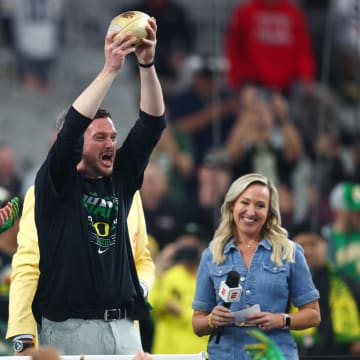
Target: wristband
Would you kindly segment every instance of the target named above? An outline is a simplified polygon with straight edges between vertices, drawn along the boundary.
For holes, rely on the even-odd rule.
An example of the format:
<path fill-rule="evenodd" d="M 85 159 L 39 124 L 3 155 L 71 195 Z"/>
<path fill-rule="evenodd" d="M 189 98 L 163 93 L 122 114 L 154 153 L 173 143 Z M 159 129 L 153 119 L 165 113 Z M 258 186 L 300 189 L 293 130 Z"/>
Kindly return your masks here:
<path fill-rule="evenodd" d="M 148 68 L 154 65 L 156 63 L 153 61 L 147 64 L 145 64 L 138 62 L 138 65 L 139 67 Z"/>

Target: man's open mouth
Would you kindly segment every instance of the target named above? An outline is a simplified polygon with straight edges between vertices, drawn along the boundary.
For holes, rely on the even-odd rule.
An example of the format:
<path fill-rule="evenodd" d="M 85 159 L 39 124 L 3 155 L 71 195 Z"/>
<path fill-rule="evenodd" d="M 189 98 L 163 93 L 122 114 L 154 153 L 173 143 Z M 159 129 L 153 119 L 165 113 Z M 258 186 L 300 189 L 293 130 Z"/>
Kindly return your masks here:
<path fill-rule="evenodd" d="M 113 162 L 113 155 L 109 153 L 110 154 L 104 154 L 101 156 L 101 160 L 104 165 L 107 166 L 112 166 Z"/>

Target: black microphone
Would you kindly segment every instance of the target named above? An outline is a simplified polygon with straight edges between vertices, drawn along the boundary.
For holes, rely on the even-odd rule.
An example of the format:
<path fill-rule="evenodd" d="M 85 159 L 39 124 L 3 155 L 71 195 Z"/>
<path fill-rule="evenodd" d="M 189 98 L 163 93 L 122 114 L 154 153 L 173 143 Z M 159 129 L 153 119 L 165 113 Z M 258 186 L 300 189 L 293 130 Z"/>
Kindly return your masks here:
<path fill-rule="evenodd" d="M 223 301 L 222 301 L 221 305 L 227 308 L 230 308 L 232 302 L 239 301 L 242 291 L 242 287 L 239 285 L 240 275 L 237 271 L 230 271 L 227 276 L 226 281 L 222 281 L 220 287 L 219 291 L 219 295 Z M 218 344 L 220 340 L 220 338 L 223 333 L 224 329 L 223 327 L 218 327 L 216 333 L 216 338 L 215 343 Z"/>

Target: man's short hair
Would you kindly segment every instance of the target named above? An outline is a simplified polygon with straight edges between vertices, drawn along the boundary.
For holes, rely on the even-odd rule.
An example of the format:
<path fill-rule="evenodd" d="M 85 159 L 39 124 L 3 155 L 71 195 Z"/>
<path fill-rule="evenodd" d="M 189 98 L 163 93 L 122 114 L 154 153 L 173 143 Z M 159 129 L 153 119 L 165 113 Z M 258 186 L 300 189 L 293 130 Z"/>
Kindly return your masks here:
<path fill-rule="evenodd" d="M 66 110 L 62 110 L 58 115 L 56 118 L 55 124 L 55 128 L 58 134 L 60 132 L 63 126 L 67 112 Z M 99 108 L 101 109 L 98 109 L 94 117 L 94 119 L 103 118 L 109 117 L 110 119 L 112 118 L 110 113 L 108 110 Z"/>

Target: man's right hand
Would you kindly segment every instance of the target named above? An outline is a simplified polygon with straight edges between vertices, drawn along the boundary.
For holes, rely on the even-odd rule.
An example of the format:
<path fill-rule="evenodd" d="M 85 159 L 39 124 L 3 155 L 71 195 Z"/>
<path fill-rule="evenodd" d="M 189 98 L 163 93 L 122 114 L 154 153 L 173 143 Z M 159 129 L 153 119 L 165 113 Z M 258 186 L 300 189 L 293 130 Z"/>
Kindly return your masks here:
<path fill-rule="evenodd" d="M 126 56 L 131 53 L 132 53 L 136 50 L 132 45 L 137 38 L 129 32 L 125 32 L 121 34 L 114 41 L 113 39 L 117 32 L 116 31 L 112 31 L 107 34 L 105 41 L 105 49 L 104 47 L 105 55 L 105 59 L 104 70 L 113 73 L 117 73 L 124 65 Z"/>

